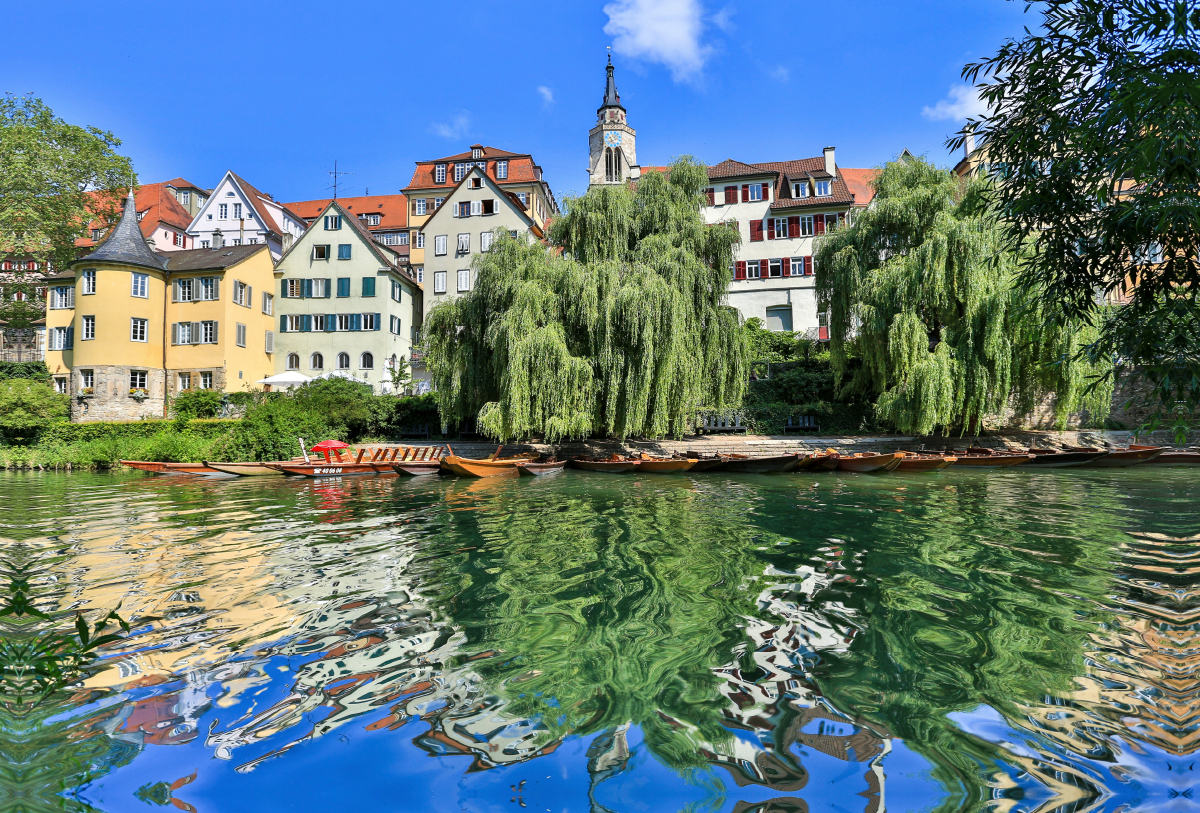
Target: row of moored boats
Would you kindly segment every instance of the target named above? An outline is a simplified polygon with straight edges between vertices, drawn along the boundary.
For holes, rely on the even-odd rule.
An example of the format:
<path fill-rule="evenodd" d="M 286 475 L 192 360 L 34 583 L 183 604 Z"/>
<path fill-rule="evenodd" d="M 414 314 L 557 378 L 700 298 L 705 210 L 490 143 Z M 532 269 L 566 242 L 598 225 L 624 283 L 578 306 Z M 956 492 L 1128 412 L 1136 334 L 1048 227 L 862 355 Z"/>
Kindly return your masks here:
<path fill-rule="evenodd" d="M 302 456 L 285 461 L 172 463 L 121 460 L 125 466 L 154 473 L 329 477 L 384 474 L 418 476 L 442 473 L 468 477 L 535 476 L 558 472 L 569 466 L 577 469 L 613 473 L 672 473 L 714 471 L 737 473 L 770 473 L 841 470 L 861 473 L 904 472 L 932 472 L 955 466 L 974 468 L 1005 468 L 1015 466 L 1043 468 L 1091 467 L 1125 467 L 1135 465 L 1200 466 L 1200 448 L 1176 451 L 1166 447 L 1132 445 L 1115 449 L 1069 447 L 1062 449 L 999 450 L 974 446 L 964 450 L 841 453 L 835 450 L 755 457 L 741 454 L 717 455 L 692 452 L 669 457 L 611 455 L 607 457 L 578 456 L 565 461 L 526 453 L 500 458 L 501 447 L 487 458 L 465 458 L 454 454 L 449 446 L 401 446 L 354 450 L 340 441 L 322 441 L 306 452 L 301 442 Z"/>

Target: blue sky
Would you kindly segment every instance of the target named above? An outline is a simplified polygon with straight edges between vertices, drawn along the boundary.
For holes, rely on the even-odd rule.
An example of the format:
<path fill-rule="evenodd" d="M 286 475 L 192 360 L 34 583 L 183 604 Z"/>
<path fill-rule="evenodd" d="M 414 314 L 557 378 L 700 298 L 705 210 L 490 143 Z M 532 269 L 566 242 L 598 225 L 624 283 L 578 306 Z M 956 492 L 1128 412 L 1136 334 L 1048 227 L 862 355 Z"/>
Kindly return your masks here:
<path fill-rule="evenodd" d="M 0 91 L 36 94 L 66 120 L 110 130 L 122 139 L 143 183 L 182 177 L 209 187 L 229 168 L 280 200 L 325 197 L 334 160 L 347 172 L 345 194 L 391 193 L 408 184 L 415 160 L 451 155 L 476 142 L 535 155 L 558 197 L 586 189 L 587 135 L 602 97 L 606 47 L 612 46 L 622 100 L 638 133 L 638 159 L 645 166 L 690 153 L 711 164 L 729 157 L 752 162 L 816 156 L 826 145 L 835 145 L 840 166 L 875 166 L 907 148 L 945 165 L 954 163 L 943 142 L 978 103 L 959 78 L 961 67 L 1039 22 L 1019 0 L 853 0 L 764 4 L 742 0 L 613 0 L 593 2 L 428 3 L 260 2 L 158 3 L 117 1 L 101 4 L 66 1 L 15 5 L 6 13 L 13 46 L 0 52 Z"/>

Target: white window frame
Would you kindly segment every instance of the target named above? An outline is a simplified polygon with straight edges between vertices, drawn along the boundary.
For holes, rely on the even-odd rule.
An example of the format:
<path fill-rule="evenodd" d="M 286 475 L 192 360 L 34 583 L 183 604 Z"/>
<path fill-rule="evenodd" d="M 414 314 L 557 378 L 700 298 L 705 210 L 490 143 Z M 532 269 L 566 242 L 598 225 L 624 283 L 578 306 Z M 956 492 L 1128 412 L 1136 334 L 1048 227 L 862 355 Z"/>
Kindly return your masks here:
<path fill-rule="evenodd" d="M 816 196 L 819 197 L 832 196 L 832 182 L 829 180 L 820 180 L 816 182 Z"/>
<path fill-rule="evenodd" d="M 247 327 L 245 324 L 235 323 L 235 341 L 238 347 L 246 347 L 246 339 Z"/>
<path fill-rule="evenodd" d="M 810 197 L 810 189 L 808 181 L 801 181 L 793 183 L 793 198 L 800 199 L 804 199 Z"/>
<path fill-rule="evenodd" d="M 761 261 L 757 260 L 748 260 L 746 263 L 746 279 L 761 279 Z M 751 272 L 751 264 L 753 264 L 753 275 Z"/>
<path fill-rule="evenodd" d="M 815 232 L 814 227 L 814 215 L 800 215 L 800 232 L 799 236 L 814 236 Z"/>
<path fill-rule="evenodd" d="M 443 256 L 447 254 L 448 235 L 435 235 L 435 241 L 434 252 L 436 256 Z"/>
<path fill-rule="evenodd" d="M 149 275 L 135 272 L 131 274 L 131 296 L 139 298 L 148 298 L 148 285 Z"/>
<path fill-rule="evenodd" d="M 490 248 L 492 244 L 494 236 L 493 232 L 489 231 L 480 232 L 480 252 L 487 252 Z"/>
<path fill-rule="evenodd" d="M 414 214 L 418 216 L 422 216 L 426 214 L 427 206 L 426 199 L 415 199 L 415 210 Z"/>
<path fill-rule="evenodd" d="M 788 217 L 774 217 L 774 229 L 775 239 L 785 239 L 789 238 Z"/>
<path fill-rule="evenodd" d="M 457 271 L 457 292 L 465 292 L 470 290 L 471 282 L 471 274 L 470 269 L 461 269 Z"/>
<path fill-rule="evenodd" d="M 242 203 L 233 203 L 234 210 L 234 214 L 233 219 L 238 220 L 242 219 Z"/>
<path fill-rule="evenodd" d="M 213 389 L 214 378 L 212 371 L 200 371 L 200 389 Z"/>
<path fill-rule="evenodd" d="M 80 370 L 80 379 L 81 389 L 89 389 L 94 387 L 94 370 L 88 369 Z"/>
<path fill-rule="evenodd" d="M 416 241 L 415 248 L 424 249 L 425 245 L 425 236 L 423 232 L 418 232 L 416 235 Z"/>
<path fill-rule="evenodd" d="M 204 320 L 199 323 L 200 327 L 200 334 L 196 343 L 201 344 L 213 344 L 217 343 L 218 333 L 217 327 L 218 323 L 214 320 Z"/>
<path fill-rule="evenodd" d="M 467 163 L 456 163 L 454 166 L 454 182 L 457 183 L 461 181 L 465 175 L 471 164 Z"/>
<path fill-rule="evenodd" d="M 223 220 L 228 220 L 228 205 L 224 203 L 220 203 L 218 206 L 218 219 Z"/>
<path fill-rule="evenodd" d="M 323 354 L 319 352 L 315 352 L 310 355 L 310 370 L 324 370 L 324 363 Z M 319 361 L 319 364 L 315 363 Z"/>
<path fill-rule="evenodd" d="M 82 317 L 81 336 L 81 340 L 95 340 L 95 315 L 85 315 Z"/>
<path fill-rule="evenodd" d="M 131 317 L 131 324 L 130 341 L 144 343 L 148 342 L 148 320 L 143 318 Z"/>
<path fill-rule="evenodd" d="M 49 349 L 53 351 L 60 351 L 68 349 L 68 344 L 69 328 L 65 327 L 55 327 L 50 330 L 49 343 Z"/>
<path fill-rule="evenodd" d="M 273 315 L 273 295 L 265 291 L 262 294 L 262 313 L 268 315 Z"/>
<path fill-rule="evenodd" d="M 367 313 L 365 312 L 361 314 L 360 325 L 360 329 L 364 331 L 370 330 L 373 331 L 377 328 L 375 322 L 376 317 L 375 313 Z"/>
<path fill-rule="evenodd" d="M 781 257 L 777 259 L 771 259 L 767 260 L 768 270 L 768 278 L 782 278 L 782 262 Z M 779 273 L 775 273 L 776 269 L 778 269 Z"/>
<path fill-rule="evenodd" d="M 438 271 L 434 273 L 434 294 L 442 294 L 446 293 L 447 273 L 446 271 Z"/>
<path fill-rule="evenodd" d="M 470 233 L 459 233 L 457 236 L 457 253 L 461 254 L 470 253 Z"/>
<path fill-rule="evenodd" d="M 499 180 L 505 180 L 508 176 L 508 161 L 496 161 L 496 178 Z"/>
<path fill-rule="evenodd" d="M 435 164 L 434 175 L 434 182 L 438 185 L 444 185 L 446 182 L 446 174 L 447 166 L 445 163 Z"/>
<path fill-rule="evenodd" d="M 130 370 L 129 388 L 131 391 L 137 389 L 148 390 L 148 372 L 144 370 Z M 139 376 L 139 380 L 134 378 Z"/>
<path fill-rule="evenodd" d="M 330 258 L 330 250 L 331 246 L 328 244 L 314 244 L 312 251 L 312 259 L 315 261 L 328 261 Z"/>
<path fill-rule="evenodd" d="M 56 286 L 51 289 L 50 304 L 51 309 L 70 309 L 74 307 L 74 288 L 70 286 Z"/>
<path fill-rule="evenodd" d="M 312 278 L 312 298 L 327 298 L 328 293 L 327 288 L 332 284 L 332 280 L 327 280 L 324 278 Z"/>
<path fill-rule="evenodd" d="M 763 187 L 761 182 L 756 182 L 748 184 L 748 198 L 749 202 L 757 202 L 763 200 Z"/>
<path fill-rule="evenodd" d="M 196 286 L 195 278 L 182 278 L 177 281 L 176 288 L 176 302 L 191 302 L 195 300 Z"/>
<path fill-rule="evenodd" d="M 337 365 L 335 369 L 342 370 L 346 370 L 350 369 L 350 358 L 348 353 L 340 352 L 335 357 L 335 364 Z M 342 362 L 344 357 L 344 363 Z"/>
<path fill-rule="evenodd" d="M 92 295 L 96 293 L 96 269 L 84 269 L 81 274 L 81 282 L 80 291 L 81 295 Z"/>
<path fill-rule="evenodd" d="M 335 330 L 338 332 L 346 332 L 351 330 L 351 323 L 350 314 L 336 314 L 335 325 Z"/>

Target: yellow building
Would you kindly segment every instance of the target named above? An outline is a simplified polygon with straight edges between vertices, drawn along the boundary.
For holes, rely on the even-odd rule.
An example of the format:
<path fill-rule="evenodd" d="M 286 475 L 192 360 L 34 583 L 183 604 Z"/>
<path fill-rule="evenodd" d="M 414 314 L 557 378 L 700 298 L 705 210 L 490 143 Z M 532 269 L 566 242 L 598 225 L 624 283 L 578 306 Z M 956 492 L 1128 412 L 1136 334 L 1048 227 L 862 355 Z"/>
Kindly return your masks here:
<path fill-rule="evenodd" d="M 237 245 L 159 254 L 150 249 L 138 228 L 133 196 L 128 197 L 121 221 L 98 250 L 71 265 L 69 271 L 48 280 L 46 362 L 59 389 L 72 394 L 73 421 L 120 420 L 167 416 L 169 400 L 180 391 L 195 387 L 232 391 L 250 389 L 257 380 L 273 374 L 275 272 L 266 244 Z"/>

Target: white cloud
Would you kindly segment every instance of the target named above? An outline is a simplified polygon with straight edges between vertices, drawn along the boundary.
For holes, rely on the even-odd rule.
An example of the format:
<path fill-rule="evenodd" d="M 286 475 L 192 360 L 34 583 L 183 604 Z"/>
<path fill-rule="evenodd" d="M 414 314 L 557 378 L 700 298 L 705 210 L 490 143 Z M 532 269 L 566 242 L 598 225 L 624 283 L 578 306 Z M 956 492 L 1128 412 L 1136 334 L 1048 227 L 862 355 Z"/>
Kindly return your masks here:
<path fill-rule="evenodd" d="M 551 88 L 544 86 L 538 86 L 537 91 L 541 96 L 545 105 L 553 104 L 554 100 L 554 96 Z"/>
<path fill-rule="evenodd" d="M 450 123 L 435 123 L 431 126 L 431 130 L 434 134 L 447 139 L 459 139 L 466 135 L 471 123 L 471 116 L 469 111 L 463 110 L 451 118 Z"/>
<path fill-rule="evenodd" d="M 714 25 L 720 30 L 726 33 L 732 33 L 735 27 L 732 21 L 732 18 L 736 10 L 731 6 L 726 6 L 714 14 L 711 19 Z"/>
<path fill-rule="evenodd" d="M 987 114 L 987 106 L 979 97 L 977 89 L 966 85 L 957 85 L 950 88 L 948 98 L 941 100 L 933 107 L 924 107 L 921 115 L 933 120 L 950 120 L 961 121 L 971 117 L 978 117 Z"/>
<path fill-rule="evenodd" d="M 701 71 L 712 51 L 711 47 L 701 44 L 700 39 L 703 27 L 701 6 L 698 0 L 617 0 L 604 6 L 603 10 L 609 19 L 603 31 L 613 37 L 613 47 L 617 54 L 663 64 L 669 68 L 675 81 L 692 78 Z"/>

